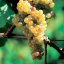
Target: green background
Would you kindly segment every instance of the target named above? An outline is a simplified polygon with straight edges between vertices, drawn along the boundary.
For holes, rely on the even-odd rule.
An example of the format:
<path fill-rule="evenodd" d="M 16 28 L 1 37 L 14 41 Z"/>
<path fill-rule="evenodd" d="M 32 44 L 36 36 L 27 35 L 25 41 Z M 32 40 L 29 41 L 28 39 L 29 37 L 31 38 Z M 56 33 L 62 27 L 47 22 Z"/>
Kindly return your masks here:
<path fill-rule="evenodd" d="M 0 64 L 44 64 L 44 57 L 43 55 L 42 60 L 33 60 L 31 54 L 30 47 L 28 45 L 28 40 L 20 39 L 0 39 L 0 45 L 2 42 L 6 44 L 2 47 L 0 47 Z M 55 2 L 55 8 L 54 6 L 53 10 L 55 13 L 55 17 L 51 19 L 50 18 L 47 22 L 48 26 L 46 31 L 46 35 L 51 39 L 63 40 L 64 38 L 64 10 L 63 12 L 62 8 L 64 5 L 64 1 L 62 0 L 57 0 L 56 4 Z M 13 11 L 7 4 L 4 0 L 0 0 L 0 32 L 6 32 L 7 29 L 11 27 L 10 26 L 12 25 L 12 19 L 15 15 Z M 53 48 L 49 46 L 48 46 L 47 50 L 48 48 L 47 54 L 48 52 L 47 56 L 47 60 L 48 64 L 62 64 L 62 63 L 59 59 L 60 54 Z M 63 42 L 57 41 L 59 42 L 54 42 L 57 46 L 61 48 L 61 47 L 64 48 L 64 42 L 62 41 Z M 20 28 L 16 27 L 13 32 L 13 33 L 20 34 L 22 33 L 22 29 L 21 31 Z M 9 25 L 7 26 L 6 24 L 8 21 Z"/>

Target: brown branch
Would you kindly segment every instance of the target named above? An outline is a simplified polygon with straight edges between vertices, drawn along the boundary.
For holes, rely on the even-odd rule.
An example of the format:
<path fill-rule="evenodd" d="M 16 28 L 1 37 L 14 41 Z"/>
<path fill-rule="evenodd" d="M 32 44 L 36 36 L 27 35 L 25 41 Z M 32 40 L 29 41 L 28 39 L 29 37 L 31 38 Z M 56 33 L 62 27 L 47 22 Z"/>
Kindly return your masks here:
<path fill-rule="evenodd" d="M 23 39 L 21 38 L 26 39 L 28 38 L 24 35 L 20 35 L 12 34 L 8 36 L 6 35 L 5 37 L 5 33 L 0 33 L 0 38 L 20 38 Z"/>
<path fill-rule="evenodd" d="M 58 47 L 52 42 L 53 40 L 51 41 L 46 41 L 48 45 L 49 45 L 54 48 L 64 57 L 64 54 L 62 50 L 61 51 L 59 47 Z M 62 40 L 54 40 L 55 41 L 64 41 Z"/>
<path fill-rule="evenodd" d="M 14 25 L 12 25 L 8 30 L 5 34 L 4 32 L 4 37 L 9 36 L 13 33 L 12 32 L 16 26 Z"/>
<path fill-rule="evenodd" d="M 44 41 L 44 64 L 47 64 L 47 43 L 48 42 Z"/>
<path fill-rule="evenodd" d="M 8 36 L 5 37 L 5 35 L 4 37 L 5 33 L 0 33 L 0 38 L 21 38 L 27 39 L 28 38 L 24 35 L 20 35 L 12 34 L 8 37 Z M 51 42 L 53 41 L 49 41 L 45 40 L 43 41 L 45 42 L 49 45 L 54 48 L 63 56 L 64 56 L 64 55 L 63 51 L 58 48 L 60 47 L 58 47 L 53 43 Z"/>

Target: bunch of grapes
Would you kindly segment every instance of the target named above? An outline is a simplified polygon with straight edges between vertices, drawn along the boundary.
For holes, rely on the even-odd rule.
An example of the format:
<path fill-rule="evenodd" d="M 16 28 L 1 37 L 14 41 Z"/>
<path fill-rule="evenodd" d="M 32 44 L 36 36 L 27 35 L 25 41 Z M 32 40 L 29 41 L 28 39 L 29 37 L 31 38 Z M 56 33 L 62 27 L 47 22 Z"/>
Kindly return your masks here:
<path fill-rule="evenodd" d="M 47 5 L 51 7 L 55 6 L 54 5 L 53 1 L 51 0 L 21 0 L 17 3 L 17 6 L 18 14 L 14 17 L 13 21 L 14 25 L 15 25 L 21 28 L 24 32 L 25 36 L 27 36 L 27 37 L 29 40 L 29 44 L 32 49 L 32 53 L 33 59 L 41 59 L 43 54 L 43 51 L 42 46 L 44 41 L 44 37 L 46 36 L 44 36 L 46 29 L 47 25 L 46 21 L 46 17 L 49 17 L 50 15 L 45 16 L 47 15 L 45 15 L 43 10 L 38 10 L 36 7 L 37 4 L 40 3 Z"/>

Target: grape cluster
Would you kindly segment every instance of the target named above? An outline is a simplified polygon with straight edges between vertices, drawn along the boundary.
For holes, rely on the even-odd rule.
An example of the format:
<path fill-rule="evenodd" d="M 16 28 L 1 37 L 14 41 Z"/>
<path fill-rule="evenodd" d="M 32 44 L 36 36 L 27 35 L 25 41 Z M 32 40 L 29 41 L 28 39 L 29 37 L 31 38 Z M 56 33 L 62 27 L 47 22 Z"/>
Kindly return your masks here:
<path fill-rule="evenodd" d="M 46 19 L 45 13 L 44 15 L 43 10 L 37 10 L 35 6 L 32 6 L 37 4 L 40 3 L 41 3 L 49 5 L 51 7 L 55 6 L 54 5 L 53 1 L 51 0 L 19 0 L 18 4 L 17 2 L 17 6 L 18 14 L 14 17 L 13 21 L 14 25 L 18 26 L 18 27 L 22 28 L 22 29 L 27 37 L 28 37 L 29 41 L 30 48 L 31 46 L 33 50 L 31 51 L 35 54 L 31 54 L 34 56 L 32 57 L 36 59 L 37 58 L 41 58 L 43 54 L 42 52 L 43 52 L 42 48 L 44 37 L 44 35 L 47 25 L 45 18 Z M 49 15 L 48 16 L 49 18 Z M 38 53 L 40 54 L 37 54 Z"/>

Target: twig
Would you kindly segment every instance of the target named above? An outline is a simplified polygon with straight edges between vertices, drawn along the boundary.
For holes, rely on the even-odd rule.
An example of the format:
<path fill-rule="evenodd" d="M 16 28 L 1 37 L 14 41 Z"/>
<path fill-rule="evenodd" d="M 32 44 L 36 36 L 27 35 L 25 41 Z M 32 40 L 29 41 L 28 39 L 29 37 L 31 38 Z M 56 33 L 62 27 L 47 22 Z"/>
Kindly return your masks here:
<path fill-rule="evenodd" d="M 26 39 L 28 38 L 24 35 L 20 35 L 12 34 L 9 36 L 5 36 L 4 37 L 5 33 L 0 33 L 0 38 L 17 38 Z"/>
<path fill-rule="evenodd" d="M 47 64 L 47 42 L 44 41 L 44 64 Z"/>
<path fill-rule="evenodd" d="M 64 55 L 63 51 L 58 48 L 60 47 L 58 47 L 53 43 L 51 42 L 54 41 L 64 41 L 64 40 L 54 40 L 50 41 L 47 37 L 44 39 L 44 64 L 47 64 L 47 44 L 54 48 L 64 57 Z"/>
<path fill-rule="evenodd" d="M 12 25 L 8 30 L 5 34 L 4 32 L 4 36 L 9 36 L 13 33 L 12 32 L 16 26 L 14 25 Z"/>
<path fill-rule="evenodd" d="M 64 55 L 63 51 L 58 48 L 60 47 L 57 47 L 53 42 L 52 44 L 52 40 L 51 43 L 47 42 L 47 44 L 54 48 L 64 57 Z"/>
<path fill-rule="evenodd" d="M 44 56 L 45 62 L 45 64 L 47 64 L 47 44 L 54 48 L 64 57 L 64 55 L 63 51 L 58 48 L 60 47 L 58 47 L 53 43 L 51 42 L 56 41 L 64 41 L 64 40 L 50 40 L 52 41 L 48 40 L 44 40 L 45 44 L 44 42 L 45 46 L 44 51 L 45 58 Z M 20 35 L 12 34 L 9 36 L 5 36 L 4 37 L 5 33 L 0 33 L 0 38 L 21 38 L 22 40 L 22 38 L 26 39 L 28 38 L 24 35 Z"/>
<path fill-rule="evenodd" d="M 51 40 L 50 38 L 50 41 L 64 41 L 64 40 Z"/>

